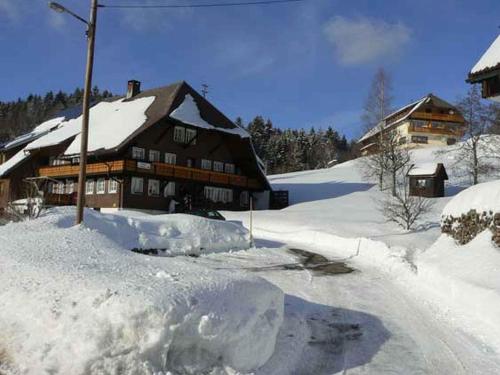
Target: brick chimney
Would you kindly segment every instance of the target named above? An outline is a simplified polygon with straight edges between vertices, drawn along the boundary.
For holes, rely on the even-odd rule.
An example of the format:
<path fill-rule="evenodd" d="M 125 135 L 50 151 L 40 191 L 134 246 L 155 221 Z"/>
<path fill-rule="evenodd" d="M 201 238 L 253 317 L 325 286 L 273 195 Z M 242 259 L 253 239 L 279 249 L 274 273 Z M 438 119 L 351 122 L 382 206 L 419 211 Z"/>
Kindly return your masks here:
<path fill-rule="evenodd" d="M 139 81 L 135 80 L 129 80 L 128 83 L 127 88 L 126 99 L 129 99 L 134 97 L 138 94 L 140 93 L 140 87 L 141 83 Z"/>

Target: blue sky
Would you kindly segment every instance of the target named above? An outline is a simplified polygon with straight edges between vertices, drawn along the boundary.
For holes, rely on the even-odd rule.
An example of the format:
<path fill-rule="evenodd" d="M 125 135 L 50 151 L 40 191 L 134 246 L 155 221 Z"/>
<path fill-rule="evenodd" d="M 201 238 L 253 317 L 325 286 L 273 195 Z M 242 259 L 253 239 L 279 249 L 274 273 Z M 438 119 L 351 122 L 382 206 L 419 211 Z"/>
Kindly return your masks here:
<path fill-rule="evenodd" d="M 101 9 L 99 13 L 94 83 L 117 94 L 123 93 L 128 79 L 139 79 L 145 89 L 184 79 L 198 90 L 203 82 L 210 85 L 209 99 L 232 119 L 239 115 L 247 121 L 259 114 L 271 118 L 276 126 L 294 128 L 331 125 L 349 137 L 359 136 L 361 132 L 359 118 L 372 76 L 380 65 L 392 74 L 395 106 L 403 105 L 430 92 L 453 102 L 468 89 L 464 80 L 468 71 L 498 34 L 500 4 L 499 0 L 417 0 L 380 1 L 370 0 L 309 0 L 302 3 L 253 7 L 180 10 L 133 10 Z M 13 100 L 31 93 L 42 94 L 49 90 L 71 90 L 82 85 L 85 59 L 84 25 L 66 15 L 61 15 L 49 10 L 45 0 L 0 0 L 0 101 Z M 89 0 L 58 0 L 64 5 L 87 19 Z M 159 3 L 182 3 L 184 0 L 101 0 L 102 4 Z"/>

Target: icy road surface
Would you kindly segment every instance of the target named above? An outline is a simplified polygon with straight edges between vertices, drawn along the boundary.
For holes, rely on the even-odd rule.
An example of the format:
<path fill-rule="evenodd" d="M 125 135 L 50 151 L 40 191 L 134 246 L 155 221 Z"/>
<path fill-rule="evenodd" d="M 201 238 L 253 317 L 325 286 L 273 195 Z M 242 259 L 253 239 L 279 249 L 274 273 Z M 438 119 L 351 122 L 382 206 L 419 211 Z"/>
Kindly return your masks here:
<path fill-rule="evenodd" d="M 500 368 L 500 359 L 492 350 L 451 325 L 434 314 L 431 307 L 417 301 L 387 277 L 373 269 L 356 269 L 352 272 L 344 272 L 329 274 L 310 267 L 295 266 L 304 262 L 304 257 L 278 244 L 260 242 L 266 246 L 254 250 L 234 252 L 230 254 L 212 254 L 191 260 L 201 265 L 216 269 L 227 268 L 245 272 L 255 273 L 285 290 L 285 322 L 280 333 L 275 353 L 269 362 L 255 374 L 291 375 L 325 374 L 497 374 Z"/>

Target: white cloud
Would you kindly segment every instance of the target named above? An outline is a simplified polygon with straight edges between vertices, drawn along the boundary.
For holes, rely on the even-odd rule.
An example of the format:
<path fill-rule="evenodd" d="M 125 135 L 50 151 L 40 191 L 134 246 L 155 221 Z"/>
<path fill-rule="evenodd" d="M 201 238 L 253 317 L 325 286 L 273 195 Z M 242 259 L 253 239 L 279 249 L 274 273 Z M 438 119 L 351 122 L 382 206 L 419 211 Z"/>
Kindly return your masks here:
<path fill-rule="evenodd" d="M 411 31 L 407 26 L 400 22 L 393 24 L 388 23 L 384 21 L 365 18 L 349 19 L 338 16 L 330 20 L 324 27 L 324 32 L 328 40 L 333 44 L 340 63 L 346 65 L 354 65 L 372 62 L 383 58 L 386 59 L 398 55 L 402 47 L 410 41 L 411 35 Z"/>

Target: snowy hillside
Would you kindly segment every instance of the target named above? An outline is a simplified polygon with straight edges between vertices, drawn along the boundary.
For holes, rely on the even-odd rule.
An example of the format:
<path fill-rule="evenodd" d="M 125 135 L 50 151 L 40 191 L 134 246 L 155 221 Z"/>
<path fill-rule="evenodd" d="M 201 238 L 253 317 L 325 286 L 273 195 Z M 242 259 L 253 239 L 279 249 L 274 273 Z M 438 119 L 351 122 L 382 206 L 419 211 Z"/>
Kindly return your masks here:
<path fill-rule="evenodd" d="M 165 244 L 168 237 L 176 237 L 175 248 L 180 248 L 180 233 L 196 233 L 193 229 L 220 232 L 215 226 L 199 224 L 208 219 L 180 217 L 176 227 L 174 218 L 163 227 L 148 219 L 107 216 L 87 211 L 88 227 L 73 227 L 74 210 L 60 209 L 37 220 L 0 226 L 0 333 L 0 373 L 55 374 L 139 374 L 168 373 L 198 374 L 223 369 L 245 372 L 263 365 L 273 353 L 275 342 L 283 317 L 283 293 L 273 285 L 255 276 L 212 270 L 197 265 L 188 257 L 171 258 L 151 257 L 130 252 L 123 246 L 139 233 L 144 240 L 150 230 L 153 243 L 158 243 L 158 229 L 163 238 L 160 243 Z M 228 236 L 230 226 L 235 230 L 234 238 L 241 236 L 234 224 L 226 223 L 224 236 Z M 207 242 L 212 234 L 207 233 L 203 241 Z M 191 240 L 183 242 L 191 249 Z"/>

